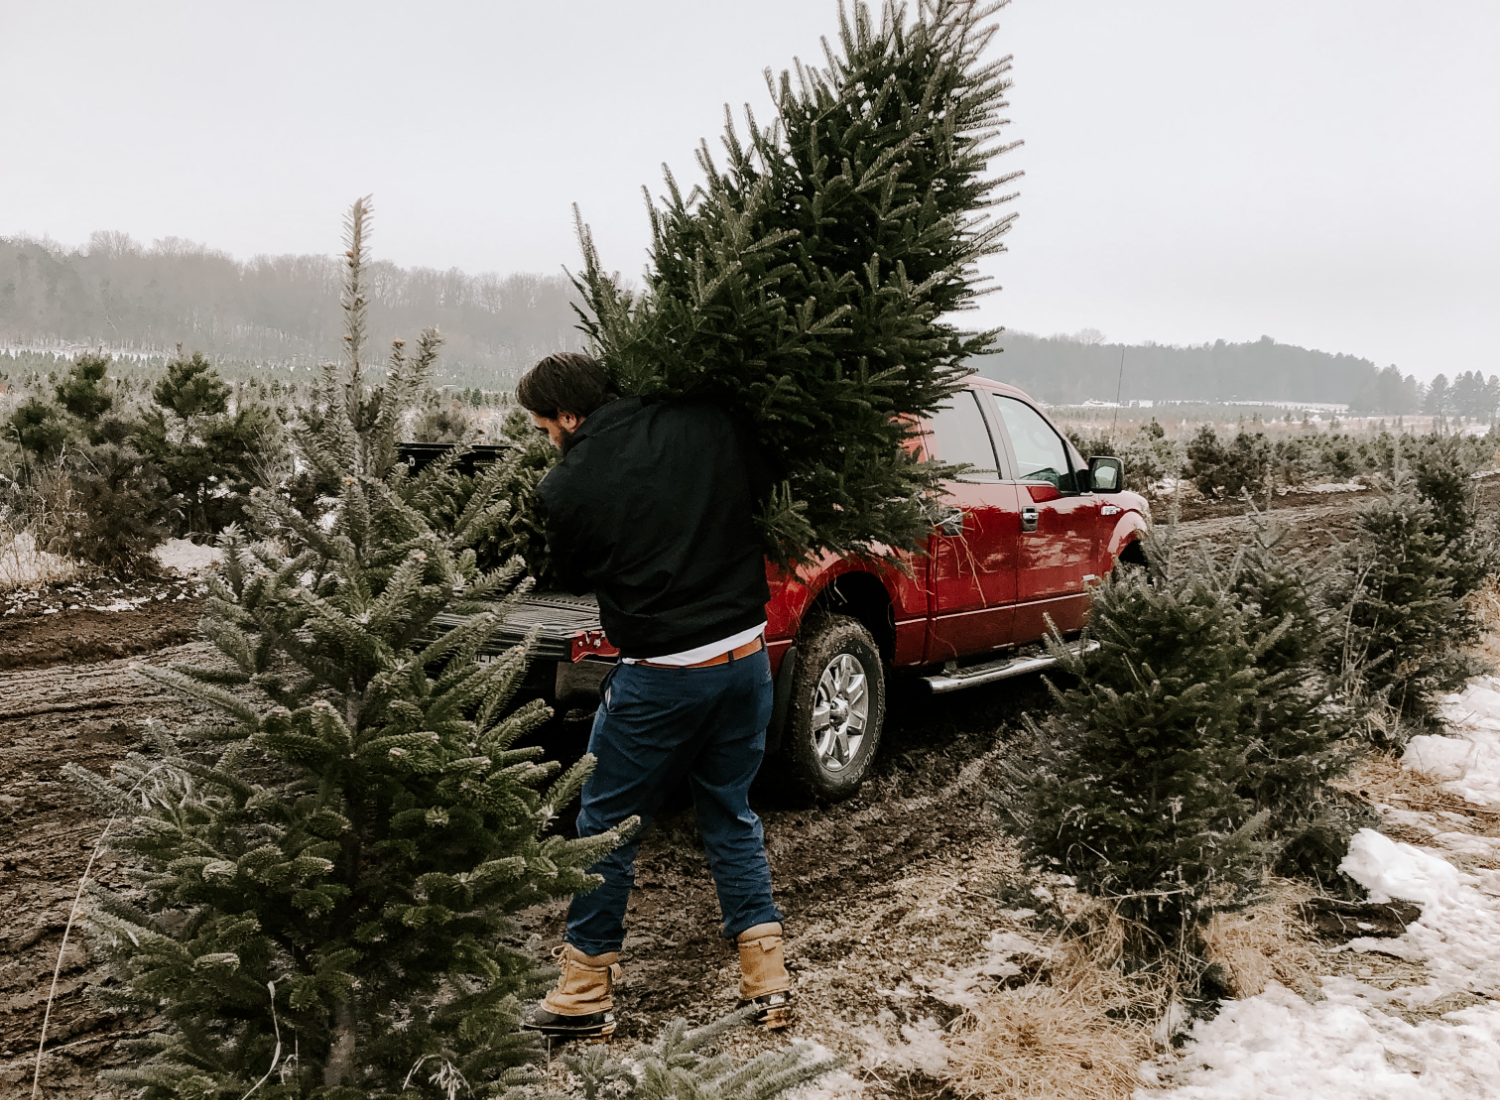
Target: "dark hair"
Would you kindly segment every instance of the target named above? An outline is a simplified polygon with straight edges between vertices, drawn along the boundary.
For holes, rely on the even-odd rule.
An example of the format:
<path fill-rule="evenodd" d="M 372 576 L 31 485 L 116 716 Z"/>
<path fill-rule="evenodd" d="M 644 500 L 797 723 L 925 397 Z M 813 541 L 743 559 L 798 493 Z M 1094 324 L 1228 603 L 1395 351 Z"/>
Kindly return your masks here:
<path fill-rule="evenodd" d="M 516 397 L 522 407 L 540 416 L 555 419 L 563 410 L 583 419 L 619 396 L 611 388 L 607 373 L 599 361 L 587 355 L 566 352 L 548 355 L 528 371 L 517 384 Z"/>

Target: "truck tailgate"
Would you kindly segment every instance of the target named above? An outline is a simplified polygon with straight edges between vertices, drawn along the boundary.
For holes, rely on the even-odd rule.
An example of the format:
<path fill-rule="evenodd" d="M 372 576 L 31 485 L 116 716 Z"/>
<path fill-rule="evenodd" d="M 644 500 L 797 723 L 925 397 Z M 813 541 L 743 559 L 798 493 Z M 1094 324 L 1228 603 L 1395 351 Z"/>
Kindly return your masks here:
<path fill-rule="evenodd" d="M 597 604 L 593 596 L 575 596 L 564 593 L 542 592 L 528 595 L 505 617 L 499 629 L 482 651 L 488 654 L 499 653 L 524 641 L 527 636 L 535 632 L 535 646 L 532 656 L 537 660 L 571 661 L 575 658 L 574 641 L 581 635 L 591 635 L 603 642 Z M 439 616 L 436 625 L 452 627 L 462 621 L 456 616 Z"/>

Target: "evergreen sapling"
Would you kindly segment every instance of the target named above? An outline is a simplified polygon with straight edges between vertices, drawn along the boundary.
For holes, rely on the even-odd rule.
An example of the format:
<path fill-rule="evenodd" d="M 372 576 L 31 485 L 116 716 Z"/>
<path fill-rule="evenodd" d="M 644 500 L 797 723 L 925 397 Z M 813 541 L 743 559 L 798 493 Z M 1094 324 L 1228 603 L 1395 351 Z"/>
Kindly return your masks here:
<path fill-rule="evenodd" d="M 1045 758 L 1017 777 L 1023 793 L 1017 814 L 1028 856 L 1074 879 L 1080 888 L 1115 905 L 1121 917 L 1138 930 L 1135 948 L 1146 953 L 1163 947 L 1192 949 L 1197 928 L 1216 910 L 1243 904 L 1258 886 L 1266 853 L 1259 835 L 1267 820 L 1246 791 L 1251 720 L 1262 674 L 1256 665 L 1260 652 L 1279 636 L 1273 633 L 1251 646 L 1225 572 L 1206 554 L 1187 555 L 1176 549 L 1174 530 L 1147 536 L 1145 570 L 1117 571 L 1094 593 L 1089 634 L 1098 646 L 1075 654 L 1055 639 L 1052 650 L 1077 683 L 1065 690 L 1050 684 L 1056 708 L 1037 728 Z"/>
<path fill-rule="evenodd" d="M 89 920 L 117 981 L 102 994 L 119 1007 L 161 1009 L 168 1026 L 134 1044 L 139 1061 L 112 1074 L 113 1082 L 153 1097 L 316 1097 L 447 1096 L 455 1080 L 475 1095 L 495 1095 L 530 1079 L 535 1046 L 517 1032 L 523 999 L 540 990 L 546 975 L 510 931 L 509 913 L 590 886 L 585 869 L 620 840 L 621 830 L 580 841 L 546 835 L 557 811 L 579 791 L 591 763 L 587 757 L 564 774 L 514 743 L 548 717 L 540 701 L 510 709 L 527 660 L 522 647 L 487 665 L 474 660 L 512 600 L 526 590 L 519 563 L 482 571 L 473 545 L 491 536 L 509 507 L 490 483 L 472 495 L 461 514 L 435 526 L 411 502 L 452 472 L 441 468 L 409 483 L 392 461 L 401 397 L 425 386 L 432 355 L 405 358 L 397 351 L 384 386 L 369 387 L 350 370 L 317 438 L 325 472 L 344 462 L 338 500 L 319 524 L 271 493 L 253 497 L 260 542 L 227 532 L 223 578 L 214 581 L 203 629 L 222 655 L 218 664 L 142 671 L 205 709 L 205 720 L 178 733 L 158 732 L 155 755 L 132 753 L 107 779 L 73 766 L 68 773 L 124 822 L 110 843 L 134 861 L 141 897 L 130 900 L 96 888 Z M 350 251 L 361 256 L 365 207 L 355 206 Z M 359 298 L 358 264 L 351 261 L 350 298 Z"/>
<path fill-rule="evenodd" d="M 1330 784 L 1345 775 L 1358 757 L 1350 739 L 1354 720 L 1352 708 L 1339 697 L 1338 684 L 1325 670 L 1325 656 L 1335 641 L 1334 612 L 1325 602 L 1327 574 L 1289 548 L 1286 528 L 1276 526 L 1271 518 L 1253 513 L 1255 528 L 1234 562 L 1232 590 L 1261 676 L 1248 715 L 1250 730 L 1242 795 L 1268 815 L 1263 837 L 1274 846 L 1276 863 L 1283 871 L 1306 874 L 1324 883 L 1335 881 L 1352 833 L 1373 821 L 1360 804 Z"/>
<path fill-rule="evenodd" d="M 1475 622 L 1455 593 L 1456 577 L 1463 569 L 1453 556 L 1436 508 L 1416 493 L 1408 480 L 1361 510 L 1355 537 L 1345 545 L 1329 597 L 1340 610 L 1341 644 L 1330 651 L 1326 662 L 1331 671 L 1350 679 L 1364 708 L 1389 705 L 1396 717 L 1408 723 L 1427 724 L 1435 718 L 1435 694 L 1453 689 L 1483 668 L 1463 648 L 1475 636 Z"/>

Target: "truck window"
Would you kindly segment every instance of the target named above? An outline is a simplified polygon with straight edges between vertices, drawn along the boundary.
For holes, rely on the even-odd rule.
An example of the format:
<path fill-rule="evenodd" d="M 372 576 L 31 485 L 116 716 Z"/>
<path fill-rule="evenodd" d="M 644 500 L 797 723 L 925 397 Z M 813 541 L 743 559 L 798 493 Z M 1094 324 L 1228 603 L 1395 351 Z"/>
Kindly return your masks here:
<path fill-rule="evenodd" d="M 1011 443 L 1018 467 L 1017 480 L 1046 482 L 1064 491 L 1073 491 L 1075 487 L 1065 444 L 1048 422 L 1032 407 L 1021 401 L 997 393 L 993 396 Z"/>
<path fill-rule="evenodd" d="M 964 481 L 994 481 L 1000 478 L 995 448 L 975 394 L 967 389 L 958 392 L 931 417 L 929 447 L 940 461 L 955 464 L 966 463 L 973 467 L 959 477 Z"/>

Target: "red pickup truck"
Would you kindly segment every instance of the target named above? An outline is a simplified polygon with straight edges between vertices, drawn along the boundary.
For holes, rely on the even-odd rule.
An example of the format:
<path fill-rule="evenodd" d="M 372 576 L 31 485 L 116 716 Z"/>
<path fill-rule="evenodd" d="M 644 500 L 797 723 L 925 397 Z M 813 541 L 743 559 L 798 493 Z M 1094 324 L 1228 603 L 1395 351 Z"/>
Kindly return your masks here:
<path fill-rule="evenodd" d="M 922 456 L 969 467 L 936 504 L 927 552 L 899 554 L 906 569 L 868 559 L 828 555 L 790 576 L 768 564 L 767 646 L 775 680 L 775 707 L 768 735 L 768 759 L 790 783 L 818 799 L 839 799 L 855 792 L 869 770 L 881 738 L 888 674 L 911 670 L 938 694 L 1037 670 L 1053 662 L 1039 644 L 1052 624 L 1066 637 L 1077 633 L 1086 621 L 1089 588 L 1122 561 L 1145 561 L 1138 541 L 1150 516 L 1145 498 L 1123 489 L 1123 469 L 1115 457 L 1084 460 L 1031 399 L 1013 387 L 974 377 L 924 426 L 917 443 Z M 495 651 L 533 637 L 533 684 L 559 701 L 596 698 L 598 683 L 617 655 L 599 628 L 595 604 L 587 598 L 542 593 L 529 597 L 495 637 Z"/>

